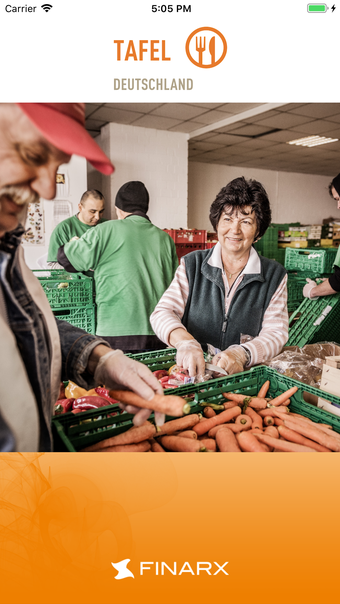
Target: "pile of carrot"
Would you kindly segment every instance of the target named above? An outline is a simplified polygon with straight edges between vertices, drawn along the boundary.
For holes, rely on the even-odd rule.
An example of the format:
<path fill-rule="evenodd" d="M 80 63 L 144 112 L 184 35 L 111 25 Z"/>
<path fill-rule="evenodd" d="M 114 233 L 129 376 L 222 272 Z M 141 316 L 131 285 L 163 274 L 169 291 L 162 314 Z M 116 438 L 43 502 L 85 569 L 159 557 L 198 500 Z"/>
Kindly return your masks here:
<path fill-rule="evenodd" d="M 142 426 L 131 428 L 125 432 L 101 441 L 83 450 L 90 452 L 217 452 L 340 452 L 340 434 L 333 431 L 331 425 L 316 423 L 301 415 L 289 412 L 290 398 L 299 388 L 293 387 L 273 399 L 266 398 L 270 384 L 268 380 L 261 388 L 257 396 L 253 397 L 228 392 L 223 394 L 226 401 L 219 405 L 203 404 L 203 414 L 189 414 L 167 422 L 162 427 L 157 427 L 147 420 Z M 183 402 L 173 401 L 178 415 L 182 415 L 185 400 L 179 399 Z M 116 392 L 109 393 L 119 400 L 120 393 Z M 166 396 L 168 403 L 171 408 L 170 396 Z M 223 409 L 220 413 L 215 412 L 219 409 Z"/>

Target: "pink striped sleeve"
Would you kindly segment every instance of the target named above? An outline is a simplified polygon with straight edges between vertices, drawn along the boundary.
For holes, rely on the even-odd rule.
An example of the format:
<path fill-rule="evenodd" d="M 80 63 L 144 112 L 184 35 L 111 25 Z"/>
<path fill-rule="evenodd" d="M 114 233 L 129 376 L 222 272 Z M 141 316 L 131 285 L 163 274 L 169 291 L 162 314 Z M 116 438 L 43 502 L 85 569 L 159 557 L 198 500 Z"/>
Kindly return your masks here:
<path fill-rule="evenodd" d="M 169 345 L 169 338 L 170 334 L 174 329 L 181 328 L 185 329 L 181 322 L 184 312 L 189 292 L 189 286 L 185 268 L 184 260 L 182 258 L 180 264 L 176 271 L 174 278 L 172 282 L 159 301 L 154 311 L 150 317 L 150 322 L 153 330 L 160 340 Z"/>
<path fill-rule="evenodd" d="M 251 366 L 268 361 L 280 353 L 282 348 L 288 340 L 288 322 L 287 299 L 287 275 L 286 275 L 274 294 L 265 312 L 261 330 L 258 336 L 244 345 L 251 353 L 251 362 L 249 366 Z"/>

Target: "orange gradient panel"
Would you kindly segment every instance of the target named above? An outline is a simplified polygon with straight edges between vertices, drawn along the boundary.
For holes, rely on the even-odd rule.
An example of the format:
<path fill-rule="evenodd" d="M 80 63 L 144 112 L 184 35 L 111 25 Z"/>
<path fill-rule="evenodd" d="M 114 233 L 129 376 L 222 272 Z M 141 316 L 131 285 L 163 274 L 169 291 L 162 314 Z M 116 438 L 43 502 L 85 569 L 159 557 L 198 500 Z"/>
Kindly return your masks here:
<path fill-rule="evenodd" d="M 337 454 L 316 455 L 278 454 L 274 455 L 236 454 L 204 455 L 173 454 L 157 455 L 125 454 L 18 454 L 0 454 L 0 604 L 312 604 L 338 604 L 340 600 L 337 584 L 340 534 L 338 515 L 340 496 L 338 473 L 340 458 Z M 127 567 L 134 576 L 116 581 L 118 571 L 111 565 L 130 559 Z M 205 563 L 211 574 L 203 571 L 197 576 L 197 562 Z M 171 573 L 162 563 L 173 569 L 177 564 L 177 575 Z M 140 563 L 149 568 L 140 575 Z"/>

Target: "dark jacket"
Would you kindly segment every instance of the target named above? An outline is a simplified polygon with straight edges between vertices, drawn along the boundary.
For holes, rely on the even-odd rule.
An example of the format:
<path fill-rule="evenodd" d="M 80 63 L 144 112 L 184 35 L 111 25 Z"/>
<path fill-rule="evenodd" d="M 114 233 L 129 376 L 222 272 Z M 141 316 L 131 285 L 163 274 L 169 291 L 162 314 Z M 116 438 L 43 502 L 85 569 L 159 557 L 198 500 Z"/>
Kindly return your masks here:
<path fill-rule="evenodd" d="M 54 345 L 49 337 L 46 319 L 47 315 L 42 312 L 38 297 L 43 297 L 48 310 L 49 320 L 55 322 L 42 288 L 23 262 L 21 244 L 23 229 L 20 227 L 11 233 L 7 233 L 0 241 L 0 284 L 1 292 L 0 319 L 15 339 L 17 348 L 23 362 L 23 369 L 26 373 L 35 399 L 39 428 L 38 447 L 40 451 L 52 451 L 51 417 L 60 380 L 72 380 L 85 387 L 94 386 L 93 377 L 86 373 L 87 362 L 93 348 L 99 344 L 106 344 L 103 340 L 71 325 L 65 321 L 58 321 L 59 340 L 57 331 Z M 0 451 L 12 451 L 17 449 L 14 437 L 16 418 L 12 429 L 4 417 L 4 400 L 0 399 Z M 9 391 L 2 395 L 8 399 L 12 395 L 17 419 L 22 413 L 19 400 Z M 54 367 L 52 360 L 56 346 L 59 350 L 58 358 L 60 359 L 60 346 L 62 366 Z M 33 296 L 28 287 L 25 272 L 28 273 L 38 296 Z M 31 418 L 33 424 L 33 414 L 27 418 L 27 431 L 29 431 Z M 55 389 L 56 373 L 60 377 Z M 12 383 L 20 376 L 13 376 Z"/>

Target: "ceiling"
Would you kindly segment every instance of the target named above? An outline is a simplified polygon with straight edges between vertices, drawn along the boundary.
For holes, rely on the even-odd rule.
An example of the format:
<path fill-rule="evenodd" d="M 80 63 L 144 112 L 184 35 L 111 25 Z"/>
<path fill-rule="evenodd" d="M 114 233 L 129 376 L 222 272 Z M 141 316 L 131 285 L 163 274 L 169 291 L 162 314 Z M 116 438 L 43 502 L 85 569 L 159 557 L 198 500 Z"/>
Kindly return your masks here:
<path fill-rule="evenodd" d="M 97 136 L 104 125 L 110 122 L 177 132 L 187 133 L 189 146 L 189 160 L 207 163 L 246 167 L 332 176 L 340 172 L 340 141 L 309 148 L 305 147 L 288 145 L 287 141 L 314 135 L 340 139 L 340 103 L 293 103 L 287 104 L 247 103 L 90 103 L 86 105 L 86 127 L 93 137 Z"/>

